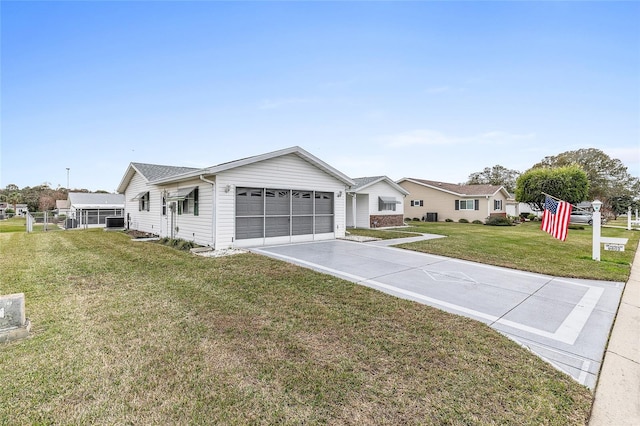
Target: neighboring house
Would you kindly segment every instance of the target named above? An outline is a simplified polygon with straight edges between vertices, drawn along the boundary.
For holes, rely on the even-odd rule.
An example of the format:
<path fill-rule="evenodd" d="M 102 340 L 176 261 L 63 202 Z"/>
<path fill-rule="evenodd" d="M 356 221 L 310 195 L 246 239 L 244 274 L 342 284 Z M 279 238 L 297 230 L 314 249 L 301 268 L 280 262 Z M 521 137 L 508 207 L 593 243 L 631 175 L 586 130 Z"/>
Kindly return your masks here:
<path fill-rule="evenodd" d="M 348 190 L 346 209 L 347 213 L 347 227 L 364 228 L 370 228 L 394 226 L 402 226 L 404 218 L 404 199 L 408 192 L 386 176 L 354 178 L 355 185 Z"/>
<path fill-rule="evenodd" d="M 28 212 L 28 208 L 27 204 L 23 204 L 19 203 L 15 205 L 15 212 L 10 214 L 6 214 L 6 209 L 14 210 L 14 206 L 10 203 L 4 202 L 0 202 L 0 216 L 4 217 L 17 216 L 25 216 Z"/>
<path fill-rule="evenodd" d="M 463 185 L 412 178 L 404 178 L 396 182 L 411 194 L 406 198 L 405 217 L 410 218 L 417 218 L 429 221 L 444 221 L 448 219 L 455 221 L 465 219 L 470 221 L 479 220 L 484 222 L 489 216 L 506 216 L 506 202 L 510 199 L 509 194 L 504 187 L 491 185 Z"/>
<path fill-rule="evenodd" d="M 164 237 L 179 238 L 217 249 L 330 239 L 345 236 L 346 189 L 354 184 L 350 178 L 299 147 L 293 147 L 281 150 L 200 169 L 137 163 L 130 163 L 117 190 L 125 196 L 125 224 L 131 229 L 150 233 Z"/>
<path fill-rule="evenodd" d="M 120 194 L 72 192 L 68 194 L 68 201 L 69 207 L 67 219 L 67 228 L 84 228 L 105 227 L 106 217 L 123 217 L 124 213 L 124 196 Z"/>
<path fill-rule="evenodd" d="M 56 215 L 60 216 L 61 215 L 68 216 L 69 212 L 69 201 L 68 199 L 66 200 L 56 200 Z"/>

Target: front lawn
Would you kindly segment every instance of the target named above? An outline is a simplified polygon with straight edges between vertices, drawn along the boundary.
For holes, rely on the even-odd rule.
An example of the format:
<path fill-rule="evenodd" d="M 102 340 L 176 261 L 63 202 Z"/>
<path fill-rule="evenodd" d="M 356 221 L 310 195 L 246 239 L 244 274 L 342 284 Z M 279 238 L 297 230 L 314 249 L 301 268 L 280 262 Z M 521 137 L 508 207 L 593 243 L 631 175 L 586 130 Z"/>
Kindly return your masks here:
<path fill-rule="evenodd" d="M 27 315 L 34 325 L 30 339 L 0 345 L 0 424 L 526 424 L 586 424 L 593 396 L 588 389 L 484 324 L 253 253 L 221 258 L 198 257 L 157 244 L 133 242 L 125 234 L 90 231 L 0 234 L 0 294 L 25 292 Z"/>
<path fill-rule="evenodd" d="M 401 229 L 407 231 L 444 235 L 448 237 L 404 244 L 397 247 L 439 255 L 557 276 L 627 282 L 640 235 L 640 232 L 617 228 L 602 227 L 602 236 L 625 238 L 629 239 L 624 252 L 618 252 L 601 250 L 601 262 L 592 261 L 592 227 L 587 225 L 570 229 L 566 241 L 559 241 L 540 229 L 540 222 L 528 222 L 515 226 L 506 227 L 439 222 L 409 222 L 410 227 Z"/>

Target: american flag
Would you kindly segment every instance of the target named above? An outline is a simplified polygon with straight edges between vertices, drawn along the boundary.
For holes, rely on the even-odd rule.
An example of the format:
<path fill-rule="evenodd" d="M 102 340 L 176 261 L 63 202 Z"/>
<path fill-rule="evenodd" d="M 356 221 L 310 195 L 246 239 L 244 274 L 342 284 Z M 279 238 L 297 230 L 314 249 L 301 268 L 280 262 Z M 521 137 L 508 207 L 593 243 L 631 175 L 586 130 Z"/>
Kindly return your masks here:
<path fill-rule="evenodd" d="M 572 209 L 572 205 L 570 203 L 563 201 L 558 201 L 546 195 L 541 229 L 552 235 L 554 237 L 562 241 L 566 239 L 568 230 L 568 226 Z"/>

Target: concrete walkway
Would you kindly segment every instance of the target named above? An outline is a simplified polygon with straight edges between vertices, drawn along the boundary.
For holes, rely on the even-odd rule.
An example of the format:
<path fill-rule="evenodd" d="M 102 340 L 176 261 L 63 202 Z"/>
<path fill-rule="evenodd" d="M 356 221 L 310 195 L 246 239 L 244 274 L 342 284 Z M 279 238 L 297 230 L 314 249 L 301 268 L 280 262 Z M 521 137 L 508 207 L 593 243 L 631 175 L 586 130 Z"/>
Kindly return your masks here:
<path fill-rule="evenodd" d="M 604 361 L 596 387 L 594 404 L 592 410 L 589 426 L 629 425 L 640 426 L 640 251 L 636 251 L 629 281 L 626 285 L 605 354 Z"/>

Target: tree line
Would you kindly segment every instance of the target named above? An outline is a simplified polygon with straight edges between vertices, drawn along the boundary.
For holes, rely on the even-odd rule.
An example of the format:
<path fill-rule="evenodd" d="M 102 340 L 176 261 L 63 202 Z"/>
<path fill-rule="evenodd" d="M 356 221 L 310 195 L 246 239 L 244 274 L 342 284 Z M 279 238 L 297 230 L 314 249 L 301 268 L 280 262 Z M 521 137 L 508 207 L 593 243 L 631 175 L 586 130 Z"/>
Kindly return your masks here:
<path fill-rule="evenodd" d="M 618 159 L 613 159 L 599 149 L 590 148 L 564 152 L 555 156 L 548 156 L 523 173 L 498 165 L 470 174 L 467 184 L 487 184 L 504 186 L 506 190 L 515 195 L 516 201 L 526 203 L 542 211 L 544 205 L 545 193 L 573 204 L 598 199 L 603 202 L 603 212 L 616 216 L 627 212 L 629 207 L 640 208 L 640 179 L 630 175 L 626 166 Z"/>
<path fill-rule="evenodd" d="M 7 185 L 4 189 L 0 189 L 0 202 L 5 202 L 12 207 L 15 212 L 17 204 L 26 204 L 29 211 L 33 212 L 38 211 L 49 211 L 55 209 L 57 200 L 67 200 L 69 192 L 82 192 L 87 193 L 92 192 L 86 189 L 74 189 L 70 190 L 66 188 L 59 187 L 54 189 L 50 187 L 50 184 L 46 182 L 37 186 L 20 188 L 14 184 Z M 95 191 L 99 193 L 107 193 L 107 191 Z"/>

